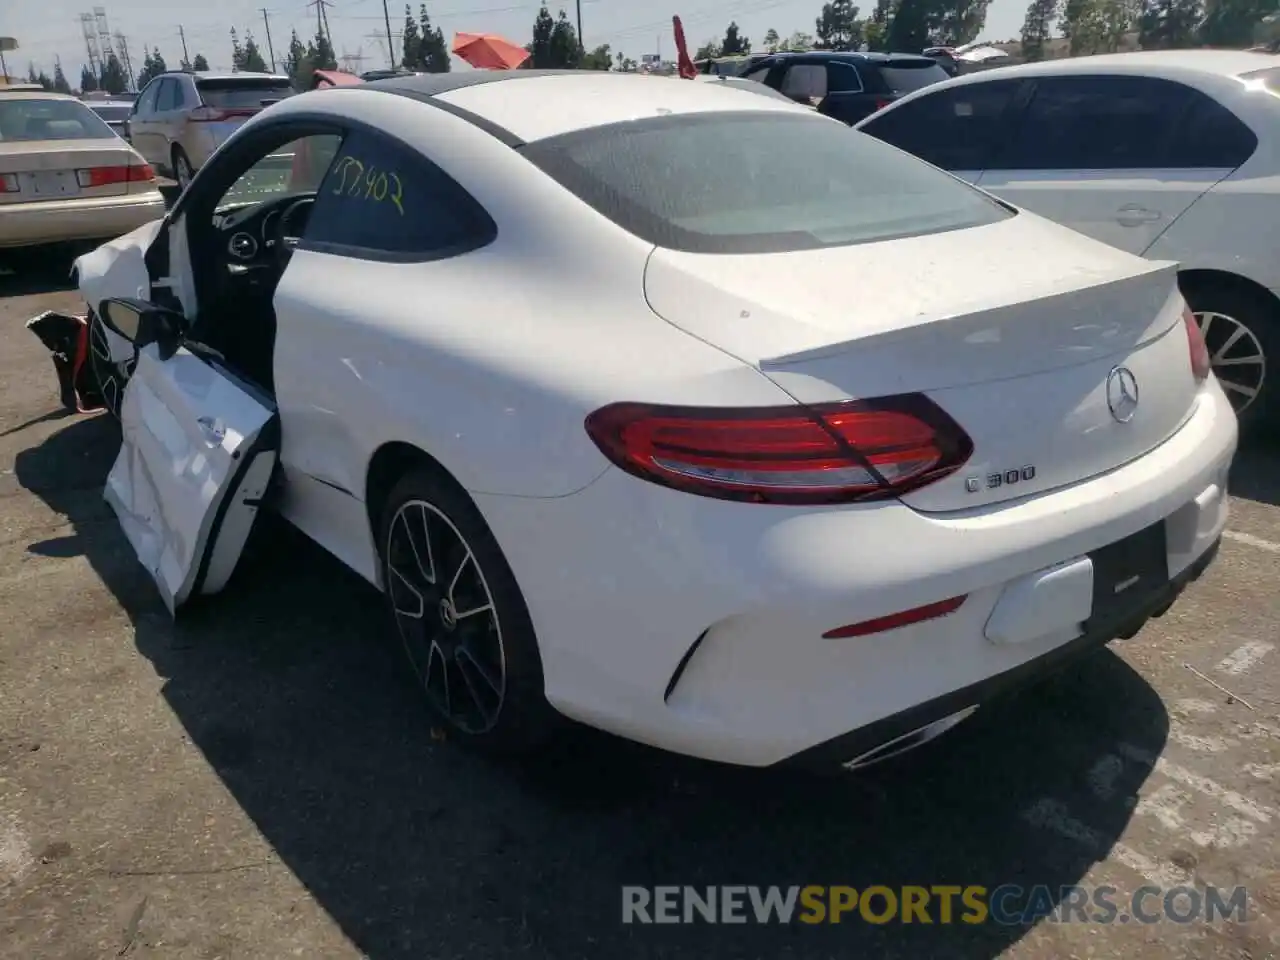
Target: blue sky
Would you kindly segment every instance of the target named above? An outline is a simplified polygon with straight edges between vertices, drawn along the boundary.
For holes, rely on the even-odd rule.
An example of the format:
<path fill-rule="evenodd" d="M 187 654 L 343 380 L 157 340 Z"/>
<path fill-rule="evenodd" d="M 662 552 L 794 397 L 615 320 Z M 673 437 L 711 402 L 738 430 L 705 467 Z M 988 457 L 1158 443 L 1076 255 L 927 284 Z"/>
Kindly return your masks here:
<path fill-rule="evenodd" d="M 266 35 L 261 7 L 267 8 L 276 56 L 281 56 L 293 28 L 304 38 L 315 33 L 315 8 L 296 0 L 110 0 L 104 5 L 110 29 L 125 35 L 135 70 L 140 68 L 143 48 L 158 47 L 170 66 L 176 66 L 183 55 L 178 26 L 184 27 L 190 56 L 202 53 L 214 68 L 230 66 L 229 27 L 251 31 L 266 55 Z M 604 42 L 636 59 L 648 52 L 670 57 L 674 47 L 669 17 L 680 13 L 692 48 L 722 33 L 732 19 L 757 46 L 770 27 L 785 36 L 799 29 L 811 33 L 822 0 L 670 0 L 670 4 L 644 0 L 582 0 L 583 37 L 589 48 Z M 10 0 L 0 6 L 0 35 L 16 38 L 20 48 L 4 56 L 11 74 L 26 74 L 28 61 L 52 74 L 55 55 L 60 56 L 68 79 L 75 84 L 86 55 L 79 14 L 93 11 L 94 0 Z M 540 2 L 531 0 L 428 0 L 428 10 L 449 41 L 456 31 L 497 33 L 519 43 L 527 42 Z M 333 0 L 326 12 L 337 53 L 363 54 L 362 69 L 386 67 L 385 41 L 370 35 L 385 32 L 381 0 Z M 1017 36 L 1026 9 L 1023 0 L 992 0 L 983 39 L 1004 40 Z M 404 0 L 388 0 L 393 33 L 404 21 Z M 565 0 L 566 13 L 574 17 L 573 0 Z M 554 16 L 559 4 L 550 4 Z M 875 0 L 862 4 L 869 10 Z"/>

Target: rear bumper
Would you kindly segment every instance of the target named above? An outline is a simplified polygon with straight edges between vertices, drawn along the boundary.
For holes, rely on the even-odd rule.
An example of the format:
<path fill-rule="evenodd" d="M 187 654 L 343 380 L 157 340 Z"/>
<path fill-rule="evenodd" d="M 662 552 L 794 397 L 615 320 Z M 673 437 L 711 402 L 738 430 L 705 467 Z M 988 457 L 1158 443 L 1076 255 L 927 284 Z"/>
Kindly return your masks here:
<path fill-rule="evenodd" d="M 12 248 L 70 241 L 110 239 L 131 231 L 145 224 L 163 218 L 166 208 L 163 196 L 157 190 L 146 193 L 107 198 L 58 200 L 0 206 L 0 248 Z"/>
<path fill-rule="evenodd" d="M 985 705 L 1048 676 L 1088 653 L 1104 646 L 1112 640 L 1131 637 L 1151 618 L 1163 615 L 1189 583 L 1200 578 L 1216 557 L 1220 544 L 1219 537 L 1192 565 L 1165 584 L 1134 601 L 1132 609 L 1098 625 L 1095 629 L 1018 666 L 910 708 L 810 748 L 783 761 L 779 765 L 822 771 L 829 771 L 891 744 L 906 744 L 911 735 L 970 708 Z"/>
<path fill-rule="evenodd" d="M 1037 591 L 1058 568 L 1078 569 L 1091 553 L 1160 522 L 1165 526 L 1167 569 L 1173 593 L 1207 564 L 1227 520 L 1226 481 L 1238 438 L 1235 417 L 1221 389 L 1212 380 L 1198 396 L 1194 413 L 1174 436 L 1136 461 L 1084 482 L 1014 501 L 945 514 L 923 514 L 897 502 L 809 510 L 709 501 L 650 485 L 614 470 L 573 496 L 551 499 L 473 495 L 520 582 L 538 637 L 548 700 L 565 715 L 663 749 L 746 766 L 769 766 L 824 748 L 851 760 L 868 741 L 872 746 L 972 704 L 964 701 L 1053 666 L 1072 652 L 1122 635 L 1165 603 L 1170 593 L 1136 597 L 1116 624 L 1095 621 L 1087 588 L 1082 610 L 1075 589 Z M 964 604 L 948 616 L 848 639 L 826 639 L 824 632 L 962 595 Z"/>

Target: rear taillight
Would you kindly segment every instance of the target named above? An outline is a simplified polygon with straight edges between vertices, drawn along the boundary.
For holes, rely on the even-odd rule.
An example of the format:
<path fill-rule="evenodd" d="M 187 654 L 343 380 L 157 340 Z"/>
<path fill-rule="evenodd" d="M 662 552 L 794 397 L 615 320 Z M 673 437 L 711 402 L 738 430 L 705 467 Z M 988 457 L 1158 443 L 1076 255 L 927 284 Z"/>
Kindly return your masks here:
<path fill-rule="evenodd" d="M 1198 324 L 1193 314 L 1189 308 L 1184 306 L 1183 319 L 1189 346 L 1190 362 L 1193 375 L 1197 383 L 1204 383 L 1211 371 L 1211 362 L 1209 352 Z"/>
<path fill-rule="evenodd" d="M 14 193 L 19 192 L 19 186 L 18 179 L 16 174 L 4 174 L 0 176 L 0 193 Z"/>
<path fill-rule="evenodd" d="M 609 460 L 627 472 L 654 483 L 706 497 L 769 504 L 829 504 L 886 499 L 932 483 L 956 471 L 970 457 L 974 445 L 962 428 L 923 394 L 902 396 L 816 405 L 761 408 L 697 408 L 624 403 L 611 404 L 589 415 L 585 424 L 588 434 Z"/>
<path fill-rule="evenodd" d="M 153 168 L 147 164 L 134 164 L 80 169 L 76 171 L 77 181 L 82 188 L 98 187 L 133 182 L 148 182 L 156 179 Z"/>

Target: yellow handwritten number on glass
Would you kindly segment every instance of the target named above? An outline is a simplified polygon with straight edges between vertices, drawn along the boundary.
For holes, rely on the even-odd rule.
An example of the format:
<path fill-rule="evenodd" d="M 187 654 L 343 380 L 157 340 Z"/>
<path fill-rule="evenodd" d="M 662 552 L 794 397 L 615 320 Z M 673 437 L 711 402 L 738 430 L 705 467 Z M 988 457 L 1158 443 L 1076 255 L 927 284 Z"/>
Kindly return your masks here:
<path fill-rule="evenodd" d="M 373 196 L 377 201 L 381 201 L 386 198 L 388 190 L 388 179 L 386 173 L 378 173 Z"/>
<path fill-rule="evenodd" d="M 390 194 L 390 199 L 395 205 L 401 216 L 403 216 L 404 212 L 402 204 L 402 184 L 398 175 L 394 172 L 389 174 L 389 177 L 392 182 L 392 188 Z"/>
<path fill-rule="evenodd" d="M 363 195 L 365 199 L 373 198 L 373 193 L 374 187 L 377 181 L 378 173 L 375 167 L 371 167 L 366 173 L 364 177 L 365 190 Z"/>

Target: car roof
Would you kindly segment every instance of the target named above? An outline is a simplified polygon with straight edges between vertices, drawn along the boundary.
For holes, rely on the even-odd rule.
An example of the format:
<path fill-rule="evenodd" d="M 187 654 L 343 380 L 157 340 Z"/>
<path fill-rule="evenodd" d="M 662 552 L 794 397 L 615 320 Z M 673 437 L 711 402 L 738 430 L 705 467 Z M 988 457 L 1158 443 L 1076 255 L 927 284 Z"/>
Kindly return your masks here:
<path fill-rule="evenodd" d="M 282 74 L 258 72 L 230 71 L 203 71 L 172 70 L 164 72 L 161 76 L 190 76 L 198 80 L 219 80 L 242 79 L 252 80 L 259 79 L 288 82 L 290 78 Z"/>
<path fill-rule="evenodd" d="M 1143 51 L 1085 56 L 998 67 L 960 76 L 948 82 L 950 86 L 1014 77 L 1055 76 L 1099 73 L 1172 76 L 1203 75 L 1225 77 L 1235 77 L 1257 70 L 1280 67 L 1280 59 L 1271 54 L 1236 50 L 1200 50 L 1177 50 Z"/>
<path fill-rule="evenodd" d="M 770 56 L 782 58 L 808 58 L 824 60 L 847 60 L 863 62 L 886 63 L 909 61 L 916 62 L 936 62 L 931 58 L 921 54 L 907 53 L 867 51 L 835 51 L 811 50 L 809 51 L 780 51 Z"/>
<path fill-rule="evenodd" d="M 455 113 L 461 113 L 514 141 L 530 142 L 583 129 L 647 117 L 712 112 L 785 111 L 794 115 L 794 105 L 765 96 L 741 97 L 741 90 L 709 83 L 664 83 L 646 75 L 603 71 L 556 70 L 476 71 L 442 74 L 428 74 L 374 81 L 359 88 L 393 93 L 433 103 Z"/>
<path fill-rule="evenodd" d="M 54 91 L 48 91 L 36 85 L 22 86 L 13 86 L 0 88 L 0 94 L 9 94 L 22 99 L 63 100 L 69 100 L 78 103 L 84 103 L 78 97 Z"/>

